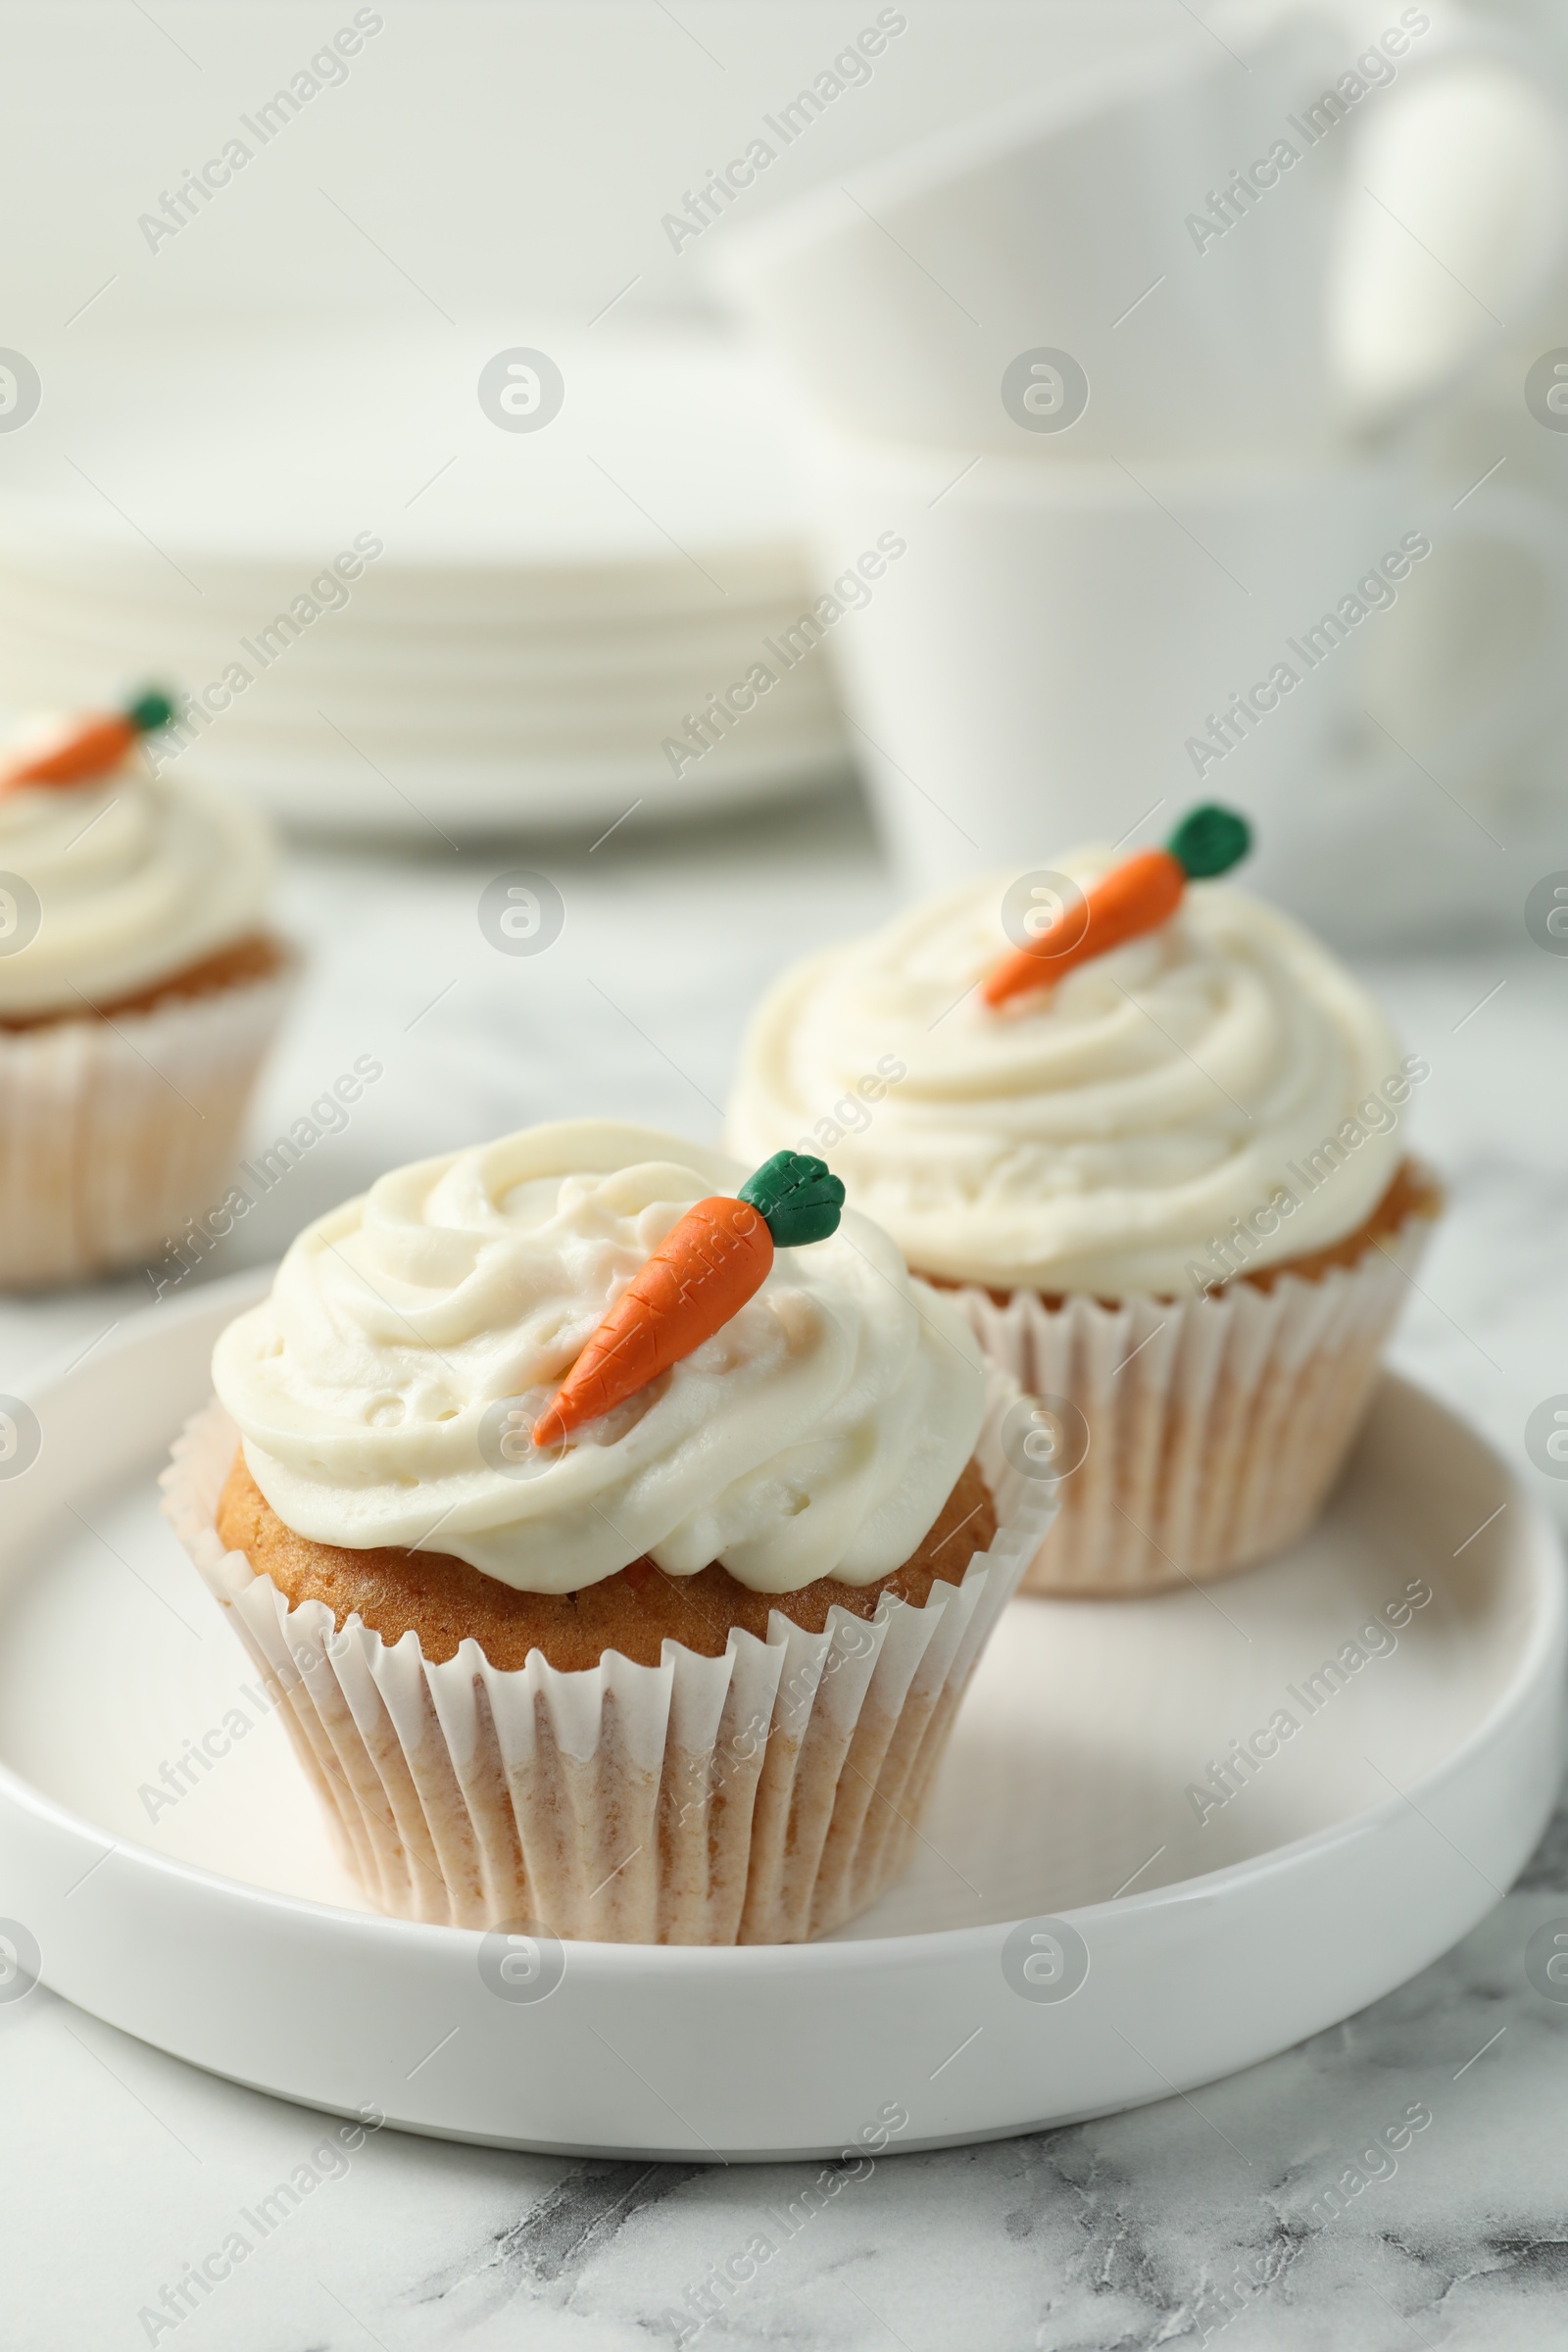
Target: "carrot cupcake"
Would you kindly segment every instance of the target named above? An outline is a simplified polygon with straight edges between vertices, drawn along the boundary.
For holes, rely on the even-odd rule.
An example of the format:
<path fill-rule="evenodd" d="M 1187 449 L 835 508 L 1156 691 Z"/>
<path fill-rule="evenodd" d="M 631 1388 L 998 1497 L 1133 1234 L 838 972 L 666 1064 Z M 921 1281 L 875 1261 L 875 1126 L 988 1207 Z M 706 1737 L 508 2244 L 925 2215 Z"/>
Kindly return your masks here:
<path fill-rule="evenodd" d="M 291 956 L 265 921 L 275 862 L 269 833 L 244 805 L 183 776 L 154 775 L 139 738 L 169 721 L 169 703 L 148 695 L 126 711 L 50 724 L 0 763 L 0 1287 L 70 1282 L 145 1259 L 162 1248 L 189 1214 L 210 1206 L 228 1182 L 252 1081 L 281 1013 Z"/>
<path fill-rule="evenodd" d="M 912 1283 L 888 1238 L 852 1211 L 818 1158 L 782 1152 L 753 1174 L 676 1138 L 617 1123 L 549 1125 L 397 1171 L 298 1237 L 267 1300 L 228 1327 L 214 1355 L 217 1402 L 188 1429 L 166 1480 L 168 1513 L 264 1672 L 287 1694 L 290 1730 L 368 1894 L 404 1917 L 612 1940 L 720 1943 L 800 1939 L 825 1932 L 872 1902 L 907 1860 L 922 1801 L 971 1667 L 1042 1535 L 1050 1504 L 1007 1465 L 999 1432 L 1014 1385 L 991 1379 L 958 1303 Z"/>
<path fill-rule="evenodd" d="M 1090 849 L 1042 873 L 977 880 L 786 973 L 754 1019 L 730 1111 L 729 1142 L 738 1153 L 830 1146 L 853 1202 L 886 1228 L 926 1280 L 951 1287 L 989 1355 L 1045 1401 L 1034 1448 L 1060 1472 L 1060 1514 L 1028 1581 L 1041 1592 L 1136 1592 L 1245 1568 L 1290 1543 L 1316 1515 L 1363 1414 L 1382 1347 L 1441 1202 L 1436 1185 L 1402 1148 L 1402 1111 L 1429 1065 L 1403 1052 L 1375 1001 L 1320 943 L 1276 909 L 1215 879 L 1248 846 L 1243 820 L 1211 808 L 1193 812 L 1166 847 L 1122 858 Z"/>

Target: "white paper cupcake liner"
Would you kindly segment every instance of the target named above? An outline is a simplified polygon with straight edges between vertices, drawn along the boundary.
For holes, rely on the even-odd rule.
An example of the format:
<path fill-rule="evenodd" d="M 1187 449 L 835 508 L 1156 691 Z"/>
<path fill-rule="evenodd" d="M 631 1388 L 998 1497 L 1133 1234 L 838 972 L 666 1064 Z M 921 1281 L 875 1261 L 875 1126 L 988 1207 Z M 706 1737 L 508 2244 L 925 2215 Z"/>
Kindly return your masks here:
<path fill-rule="evenodd" d="M 1087 1453 L 1059 1482 L 1060 1511 L 1024 1583 L 1025 1592 L 1049 1594 L 1133 1594 L 1232 1574 L 1278 1552 L 1302 1533 L 1321 1509 L 1369 1401 L 1383 1343 L 1401 1308 L 1434 1219 L 1414 1214 L 1386 1242 L 1313 1278 L 1283 1273 L 1268 1292 L 1244 1280 L 1191 1299 L 1133 1298 L 1113 1305 L 1076 1295 L 1052 1307 L 1036 1292 L 1016 1291 L 1001 1305 L 985 1290 L 966 1286 L 954 1292 L 991 1362 L 1009 1372 L 1025 1392 L 1077 1409 L 1087 1429 Z"/>
<path fill-rule="evenodd" d="M 0 1031 L 0 1288 L 27 1288 L 70 1282 L 145 1261 L 176 1239 L 184 1220 L 219 1206 L 231 1183 L 251 1086 L 281 1017 L 295 976 L 292 959 L 273 974 L 111 1019 L 86 1014 L 25 1030 Z"/>
<path fill-rule="evenodd" d="M 564 1938 L 704 1944 L 799 1940 L 823 1934 L 872 1903 L 907 1862 L 930 1783 L 974 1662 L 1038 1550 L 1054 1508 L 1048 1488 L 1004 1457 L 1000 1426 L 1017 1386 L 993 1372 L 979 1458 L 997 1504 L 1000 1534 L 957 1585 L 935 1584 L 923 1607 L 884 1598 L 869 1621 L 836 1607 L 817 1636 L 771 1612 L 766 1641 L 733 1628 L 723 1657 L 706 1658 L 667 1639 L 656 1668 L 608 1652 L 595 1670 L 558 1671 L 536 1650 L 521 1670 L 496 1670 L 471 1639 L 446 1663 L 427 1661 L 412 1630 L 391 1646 L 353 1614 L 341 1630 L 319 1599 L 292 1608 L 275 1585 L 219 1540 L 215 1514 L 238 1444 L 234 1425 L 216 1401 L 190 1422 L 164 1476 L 166 1515 L 284 1708 L 284 1720 L 359 1882 L 378 1907 L 403 1917 L 471 1927 L 527 1927 Z"/>

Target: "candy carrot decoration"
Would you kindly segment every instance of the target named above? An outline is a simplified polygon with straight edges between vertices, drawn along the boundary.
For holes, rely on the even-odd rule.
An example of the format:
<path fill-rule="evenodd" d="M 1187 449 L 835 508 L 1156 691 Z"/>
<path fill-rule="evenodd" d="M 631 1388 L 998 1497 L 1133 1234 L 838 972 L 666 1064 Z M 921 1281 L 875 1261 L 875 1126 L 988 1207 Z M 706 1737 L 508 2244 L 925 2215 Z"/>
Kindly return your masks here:
<path fill-rule="evenodd" d="M 121 763 L 141 736 L 167 726 L 174 715 L 172 702 L 161 693 L 149 692 L 120 711 L 82 714 L 47 747 L 10 763 L 0 774 L 0 791 L 28 786 L 72 785 L 108 773 Z"/>
<path fill-rule="evenodd" d="M 1108 870 L 1087 888 L 1078 914 L 1049 928 L 1034 945 L 1017 950 L 992 971 L 980 990 L 984 1003 L 994 1007 L 1020 994 L 1051 986 L 1069 970 L 1165 923 L 1176 912 L 1189 879 L 1214 877 L 1238 862 L 1250 847 L 1250 831 L 1243 816 L 1216 805 L 1202 805 L 1190 811 L 1164 847 L 1141 852 Z M 1057 930 L 1067 935 L 1054 950 L 1051 943 Z"/>
<path fill-rule="evenodd" d="M 733 1196 L 710 1196 L 686 1211 L 591 1335 L 557 1395 L 532 1429 L 536 1446 L 559 1443 L 575 1427 L 604 1415 L 698 1348 L 732 1318 L 760 1288 L 771 1265 L 776 1248 L 800 1247 L 828 1237 L 838 1226 L 845 1189 L 818 1158 L 784 1150 L 766 1160 Z"/>

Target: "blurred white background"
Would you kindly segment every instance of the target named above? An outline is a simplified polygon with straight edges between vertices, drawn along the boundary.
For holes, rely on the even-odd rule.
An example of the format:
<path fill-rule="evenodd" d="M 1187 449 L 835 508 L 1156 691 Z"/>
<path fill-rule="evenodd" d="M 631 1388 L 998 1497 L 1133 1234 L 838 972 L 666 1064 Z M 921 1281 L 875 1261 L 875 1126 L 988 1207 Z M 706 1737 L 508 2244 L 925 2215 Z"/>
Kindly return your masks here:
<path fill-rule="evenodd" d="M 241 174 L 194 234 L 148 251 L 136 219 L 225 137 L 356 14 L 351 0 L 333 9 L 276 0 L 262 8 L 170 4 L 148 10 L 70 0 L 8 7 L 3 187 L 21 233 L 8 258 L 8 318 L 43 360 L 64 358 L 63 319 L 115 270 L 118 322 L 272 310 L 419 316 L 420 299 L 395 263 L 461 322 L 550 314 L 583 324 L 635 275 L 640 305 L 704 309 L 696 244 L 673 253 L 660 220 L 878 13 L 807 0 L 776 7 L 740 0 L 695 0 L 671 12 L 645 0 L 378 5 L 386 25 L 349 64 L 349 79 L 310 104 L 256 168 Z M 987 0 L 917 9 L 863 83 L 834 103 L 760 180 L 747 205 L 764 208 L 1137 38 L 1166 37 L 1177 11 L 1161 0 Z M 323 183 L 396 258 L 382 261 L 321 200 Z"/>
<path fill-rule="evenodd" d="M 161 672 L 191 691 L 234 656 L 357 529 L 385 543 L 346 613 L 333 613 L 242 702 L 195 728 L 213 772 L 253 792 L 291 821 L 429 839 L 498 831 L 593 833 L 633 806 L 634 839 L 664 818 L 842 784 L 853 764 L 908 888 L 959 861 L 997 863 L 1098 828 L 1115 835 L 1156 799 L 1187 788 L 1183 735 L 1248 682 L 1214 622 L 1190 670 L 1190 715 L 1158 700 L 1150 736 L 1106 737 L 1100 714 L 1129 700 L 1084 669 L 1042 605 L 1065 675 L 1039 688 L 1059 745 L 1036 753 L 1040 710 L 984 675 L 997 631 L 975 598 L 965 635 L 942 611 L 925 560 L 956 596 L 961 568 L 945 541 L 699 764 L 668 746 L 855 550 L 842 542 L 855 498 L 810 488 L 806 411 L 776 350 L 742 349 L 719 268 L 725 246 L 812 189 L 849 212 L 884 158 L 1072 76 L 1165 47 L 1191 71 L 1226 58 L 1267 9 L 1200 12 L 1159 0 L 884 8 L 880 46 L 787 142 L 778 113 L 879 22 L 878 9 L 595 0 L 595 5 L 11 7 L 0 175 L 17 224 L 0 341 L 35 368 L 42 397 L 23 430 L 0 432 L 0 702 L 91 702 Z M 1318 568 L 1345 586 L 1377 556 L 1385 523 L 1428 530 L 1434 559 L 1378 613 L 1328 688 L 1241 748 L 1224 787 L 1266 818 L 1265 882 L 1338 936 L 1374 945 L 1503 934 L 1522 897 L 1493 845 L 1547 861 L 1561 821 L 1558 751 L 1568 694 L 1568 440 L 1527 411 L 1525 373 L 1568 332 L 1562 267 L 1503 316 L 1495 253 L 1539 280 L 1540 254 L 1562 242 L 1506 108 L 1397 217 L 1358 183 L 1342 200 L 1365 257 L 1350 292 L 1363 343 L 1396 380 L 1428 344 L 1476 336 L 1462 378 L 1396 432 L 1394 506 L 1369 490 L 1341 560 L 1325 541 Z M 560 422 L 538 435 L 496 432 L 475 385 L 496 353 L 542 348 L 565 368 Z M 1452 137 L 1444 89 L 1356 118 L 1354 174 L 1402 188 L 1402 146 Z M 1468 23 L 1507 45 L 1524 37 L 1526 78 L 1553 97 L 1568 76 L 1568 22 L 1544 3 L 1472 11 Z M 710 227 L 670 230 L 712 172 L 760 134 L 776 156 Z M 1284 541 L 1280 582 L 1250 615 L 1281 635 L 1313 569 Z M 1245 541 L 1194 514 L 1180 525 L 1251 595 Z M 1059 564 L 1054 524 L 1017 556 L 1013 605 L 1033 616 L 1038 563 Z M 252 150 L 207 202 L 175 193 L 237 134 Z M 1146 515 L 1187 511 L 1132 447 L 1113 459 L 1135 472 Z M 1006 497 L 992 460 L 943 509 L 961 539 L 973 501 Z M 1348 56 L 1400 12 L 1367 4 L 1341 13 Z M 917 791 L 929 807 L 977 813 L 931 841 L 904 818 Z M 1109 198 L 1091 167 L 1071 233 L 1088 237 Z M 1216 583 L 1201 564 L 1163 594 L 1174 613 Z M 274 95 L 300 74 L 322 85 L 289 116 Z M 917 475 L 915 511 L 934 507 L 947 473 Z"/>

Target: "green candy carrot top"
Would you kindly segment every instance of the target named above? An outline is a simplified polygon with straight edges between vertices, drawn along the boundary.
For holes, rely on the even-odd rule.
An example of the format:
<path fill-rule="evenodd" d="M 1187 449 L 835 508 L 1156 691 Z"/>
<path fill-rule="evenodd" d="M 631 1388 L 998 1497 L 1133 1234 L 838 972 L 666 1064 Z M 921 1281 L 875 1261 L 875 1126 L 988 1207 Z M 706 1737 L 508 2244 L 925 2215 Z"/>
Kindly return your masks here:
<path fill-rule="evenodd" d="M 770 1269 L 776 1249 L 802 1247 L 829 1237 L 838 1227 L 845 1188 L 819 1158 L 783 1150 L 762 1163 L 733 1196 L 710 1196 L 687 1209 L 592 1333 L 564 1383 L 531 1431 L 536 1446 L 559 1443 L 573 1429 L 612 1410 L 721 1329 L 757 1292 Z"/>
<path fill-rule="evenodd" d="M 1052 986 L 1069 970 L 1163 924 L 1176 912 L 1189 879 L 1210 878 L 1230 869 L 1250 848 L 1250 830 L 1242 815 L 1211 803 L 1191 809 L 1163 847 L 1142 851 L 1107 870 L 1087 888 L 1080 904 L 1031 945 L 1013 952 L 992 971 L 981 987 L 982 1001 L 993 1008 L 1023 993 Z"/>

